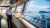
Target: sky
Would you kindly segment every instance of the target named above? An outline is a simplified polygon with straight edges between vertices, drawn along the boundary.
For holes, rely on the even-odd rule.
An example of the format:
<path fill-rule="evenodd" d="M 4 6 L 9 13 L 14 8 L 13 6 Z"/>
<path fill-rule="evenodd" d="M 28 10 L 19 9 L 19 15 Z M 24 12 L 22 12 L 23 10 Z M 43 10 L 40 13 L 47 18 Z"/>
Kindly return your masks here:
<path fill-rule="evenodd" d="M 43 9 L 44 10 L 46 10 L 48 8 L 50 8 L 49 5 L 50 7 L 50 2 L 46 0 L 33 0 L 29 2 L 28 2 L 26 6 L 26 9 L 30 11 L 35 11 L 33 10 L 38 11 Z"/>

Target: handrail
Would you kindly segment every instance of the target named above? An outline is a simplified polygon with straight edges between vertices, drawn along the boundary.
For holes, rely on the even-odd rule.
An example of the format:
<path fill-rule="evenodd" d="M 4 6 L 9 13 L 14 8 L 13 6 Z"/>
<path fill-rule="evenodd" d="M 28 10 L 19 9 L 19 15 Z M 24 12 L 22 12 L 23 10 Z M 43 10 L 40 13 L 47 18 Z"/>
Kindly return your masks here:
<path fill-rule="evenodd" d="M 28 28 L 37 28 L 25 20 L 21 18 L 18 19 Z"/>

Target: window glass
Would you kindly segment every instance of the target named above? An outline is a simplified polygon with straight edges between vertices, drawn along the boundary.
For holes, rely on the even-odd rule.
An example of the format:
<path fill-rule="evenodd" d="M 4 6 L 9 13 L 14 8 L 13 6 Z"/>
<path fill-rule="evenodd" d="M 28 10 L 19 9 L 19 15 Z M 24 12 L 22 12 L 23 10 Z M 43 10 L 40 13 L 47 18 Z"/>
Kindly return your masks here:
<path fill-rule="evenodd" d="M 29 2 L 27 2 L 25 8 L 26 10 L 24 14 L 25 18 L 25 20 L 26 20 L 32 24 L 34 24 L 34 25 L 39 27 L 40 28 L 48 28 L 50 26 L 49 22 L 50 24 L 50 0 L 29 0 Z M 49 26 L 48 27 L 48 25 L 49 25 Z"/>

